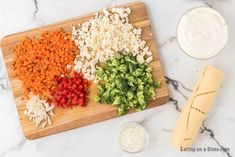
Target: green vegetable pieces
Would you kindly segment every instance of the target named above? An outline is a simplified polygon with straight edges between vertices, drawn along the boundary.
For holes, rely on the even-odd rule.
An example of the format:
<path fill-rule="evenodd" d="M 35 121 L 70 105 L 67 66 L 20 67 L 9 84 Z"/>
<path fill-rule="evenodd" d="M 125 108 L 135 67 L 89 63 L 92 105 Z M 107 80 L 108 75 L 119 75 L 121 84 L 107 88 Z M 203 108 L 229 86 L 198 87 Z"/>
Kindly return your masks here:
<path fill-rule="evenodd" d="M 137 111 L 144 110 L 147 106 L 147 101 L 150 99 L 155 99 L 155 93 L 154 88 L 160 88 L 160 81 L 155 82 L 153 81 L 151 71 L 152 73 L 152 68 L 145 64 L 139 64 L 134 56 L 130 54 L 124 53 L 120 53 L 114 58 L 106 61 L 105 65 L 98 68 L 96 73 L 98 80 L 98 94 L 96 97 L 96 101 L 100 103 L 105 103 L 110 104 L 117 107 L 119 115 L 123 115 L 131 109 L 135 109 Z"/>

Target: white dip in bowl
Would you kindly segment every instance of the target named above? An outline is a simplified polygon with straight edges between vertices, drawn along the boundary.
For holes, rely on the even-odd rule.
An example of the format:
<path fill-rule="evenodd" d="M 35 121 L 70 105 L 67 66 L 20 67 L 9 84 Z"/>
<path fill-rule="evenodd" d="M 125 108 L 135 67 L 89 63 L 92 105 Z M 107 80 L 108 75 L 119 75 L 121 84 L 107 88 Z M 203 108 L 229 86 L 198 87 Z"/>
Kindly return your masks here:
<path fill-rule="evenodd" d="M 208 7 L 198 7 L 190 10 L 186 12 L 180 20 L 178 24 L 177 31 L 177 39 L 180 46 L 186 54 L 187 54 L 192 57 L 200 59 L 205 59 L 210 58 L 216 55 L 222 50 L 226 43 L 228 39 L 228 30 L 227 25 L 224 19 L 221 15 L 220 13 L 213 9 Z"/>
<path fill-rule="evenodd" d="M 141 151 L 143 148 L 147 146 L 149 140 L 149 136 L 147 130 L 142 126 L 138 123 L 134 122 L 126 122 L 121 128 L 120 134 L 119 137 L 119 144 L 122 149 L 127 152 L 133 153 Z"/>

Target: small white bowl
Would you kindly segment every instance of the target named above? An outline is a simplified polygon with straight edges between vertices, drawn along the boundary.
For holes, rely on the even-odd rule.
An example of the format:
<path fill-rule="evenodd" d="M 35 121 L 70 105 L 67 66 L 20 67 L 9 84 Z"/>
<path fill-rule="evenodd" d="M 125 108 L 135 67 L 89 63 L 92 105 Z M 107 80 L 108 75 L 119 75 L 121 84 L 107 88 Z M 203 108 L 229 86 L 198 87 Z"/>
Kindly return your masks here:
<path fill-rule="evenodd" d="M 118 141 L 120 148 L 124 151 L 128 153 L 136 153 L 141 151 L 148 146 L 149 142 L 149 136 L 148 132 L 140 123 L 136 122 L 128 122 L 124 123 L 121 127 L 119 136 Z M 139 127 L 144 130 L 144 132 L 146 136 L 145 143 L 144 142 L 143 147 L 139 148 L 138 150 L 132 151 L 125 148 L 121 142 L 121 137 L 122 139 L 121 135 L 122 137 L 122 133 L 125 129 L 129 129 L 127 128 L 132 126 L 131 125 Z"/>

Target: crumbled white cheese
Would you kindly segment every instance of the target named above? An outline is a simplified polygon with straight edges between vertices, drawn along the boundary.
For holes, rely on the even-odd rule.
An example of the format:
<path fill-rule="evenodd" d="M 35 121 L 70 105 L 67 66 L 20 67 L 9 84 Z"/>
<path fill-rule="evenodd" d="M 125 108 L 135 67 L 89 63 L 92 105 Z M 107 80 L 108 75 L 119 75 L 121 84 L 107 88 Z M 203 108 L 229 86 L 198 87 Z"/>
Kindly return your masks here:
<path fill-rule="evenodd" d="M 115 56 L 118 52 L 122 51 L 126 51 L 127 53 L 131 53 L 136 56 L 139 63 L 149 63 L 152 59 L 152 54 L 147 45 L 146 47 L 146 42 L 141 39 L 141 35 L 142 31 L 141 28 L 135 28 L 129 21 L 128 17 L 131 12 L 131 8 L 112 8 L 110 12 L 105 8 L 101 14 L 97 14 L 87 22 L 76 28 L 74 25 L 72 28 L 72 38 L 77 47 L 79 48 L 80 52 L 77 56 L 74 62 L 75 64 L 74 69 L 79 72 L 83 73 L 85 78 L 89 80 L 96 80 L 96 68 L 97 64 L 102 63 L 111 58 Z"/>
<path fill-rule="evenodd" d="M 45 100 L 41 100 L 38 95 L 36 96 L 32 96 L 28 101 L 26 104 L 26 108 L 24 112 L 25 115 L 29 116 L 29 119 L 33 121 L 36 125 L 38 127 L 41 123 L 42 128 L 46 127 L 47 123 L 48 124 L 52 125 L 52 120 L 51 122 L 50 116 L 54 116 L 53 109 L 54 109 L 54 105 L 49 105 Z"/>

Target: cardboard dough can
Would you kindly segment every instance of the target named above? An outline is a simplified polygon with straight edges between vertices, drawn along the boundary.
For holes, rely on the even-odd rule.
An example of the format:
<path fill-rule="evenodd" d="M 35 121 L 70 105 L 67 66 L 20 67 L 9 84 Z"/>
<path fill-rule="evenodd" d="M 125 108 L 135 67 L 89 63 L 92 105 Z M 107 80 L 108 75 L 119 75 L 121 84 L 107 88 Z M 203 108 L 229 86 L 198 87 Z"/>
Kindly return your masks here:
<path fill-rule="evenodd" d="M 193 141 L 197 134 L 205 117 L 206 114 L 212 105 L 223 78 L 224 74 L 219 70 L 212 66 L 208 65 L 207 65 L 201 73 L 200 77 L 197 82 L 194 88 L 192 95 L 188 100 L 186 105 L 181 114 L 179 118 L 171 140 L 171 144 L 176 147 L 181 149 L 190 147 L 192 145 Z"/>

